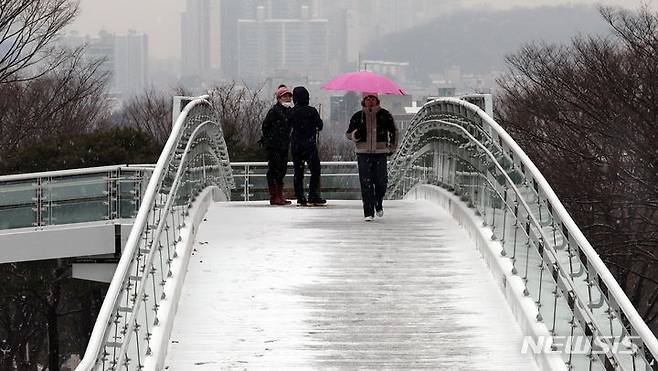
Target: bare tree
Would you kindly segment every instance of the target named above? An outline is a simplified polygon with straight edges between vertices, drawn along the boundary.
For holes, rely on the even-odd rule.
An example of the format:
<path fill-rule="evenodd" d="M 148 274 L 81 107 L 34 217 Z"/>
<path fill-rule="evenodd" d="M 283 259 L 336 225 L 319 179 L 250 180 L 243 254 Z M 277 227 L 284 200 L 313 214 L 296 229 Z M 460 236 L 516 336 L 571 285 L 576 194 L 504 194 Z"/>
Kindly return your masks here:
<path fill-rule="evenodd" d="M 94 128 L 102 122 L 108 111 L 107 103 L 104 97 L 107 78 L 107 73 L 101 70 L 102 60 L 90 63 L 85 62 L 82 48 L 67 52 L 66 59 L 56 69 L 43 76 L 24 82 L 0 84 L 0 157 L 0 161 L 3 156 L 16 152 L 18 148 L 35 143 L 45 138 L 77 133 Z"/>
<path fill-rule="evenodd" d="M 67 0 L 1 0 L 0 8 L 0 83 L 4 84 L 13 82 L 26 81 L 44 75 L 58 67 L 68 59 L 66 51 L 56 50 L 53 46 L 53 42 L 60 31 L 74 19 L 78 11 L 78 4 Z"/>
<path fill-rule="evenodd" d="M 577 37 L 568 45 L 529 44 L 507 59 L 511 71 L 500 81 L 503 91 L 500 107 L 500 121 L 523 146 L 549 180 L 576 221 L 654 331 L 658 328 L 658 271 L 652 268 L 658 261 L 658 152 L 656 148 L 658 111 L 658 15 L 643 7 L 637 13 L 601 7 L 600 13 L 610 26 L 613 34 L 609 37 Z"/>
<path fill-rule="evenodd" d="M 213 85 L 207 92 L 223 129 L 229 152 L 233 161 L 249 161 L 264 160 L 264 155 L 262 149 L 258 143 L 262 135 L 261 125 L 266 112 L 274 102 L 262 91 L 262 87 L 252 88 L 234 81 Z M 114 115 L 114 125 L 134 127 L 146 132 L 156 139 L 161 145 L 165 143 L 171 130 L 171 95 L 190 95 L 189 91 L 179 87 L 176 91 L 160 92 L 150 89 L 130 100 L 119 113 Z M 319 146 L 320 157 L 325 161 L 338 159 L 347 160 L 354 160 L 355 156 L 352 143 L 344 140 L 341 133 L 340 138 L 334 137 L 332 133 L 323 133 Z"/>
<path fill-rule="evenodd" d="M 255 160 L 264 158 L 258 143 L 261 137 L 261 124 L 267 110 L 271 103 L 263 97 L 262 87 L 251 88 L 233 81 L 213 86 L 208 93 L 223 129 L 225 137 L 231 158 L 238 161 L 249 160 Z"/>
<path fill-rule="evenodd" d="M 164 92 L 157 92 L 154 88 L 149 88 L 141 95 L 133 97 L 125 106 L 120 114 L 120 125 L 137 128 L 145 132 L 155 139 L 157 143 L 163 146 L 169 137 L 172 129 L 172 108 L 171 95 Z"/>
<path fill-rule="evenodd" d="M 255 160 L 261 158 L 258 142 L 260 138 L 261 123 L 269 103 L 261 97 L 261 89 L 252 89 L 234 81 L 214 86 L 207 92 L 224 131 L 224 135 L 232 160 Z M 153 89 L 147 90 L 140 95 L 134 97 L 124 106 L 122 110 L 114 115 L 114 125 L 138 128 L 154 137 L 159 144 L 163 145 L 169 137 L 172 127 L 172 108 L 171 95 L 192 95 L 185 88 L 179 87 L 174 90 L 157 92 Z"/>

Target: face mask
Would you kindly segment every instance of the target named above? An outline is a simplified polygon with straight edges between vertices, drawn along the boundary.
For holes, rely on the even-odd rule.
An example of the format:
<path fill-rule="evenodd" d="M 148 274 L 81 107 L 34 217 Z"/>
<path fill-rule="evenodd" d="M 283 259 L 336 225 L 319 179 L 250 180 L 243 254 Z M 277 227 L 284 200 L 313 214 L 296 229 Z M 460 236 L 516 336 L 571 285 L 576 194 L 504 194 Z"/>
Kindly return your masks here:
<path fill-rule="evenodd" d="M 282 102 L 282 104 L 284 107 L 291 108 L 294 106 L 293 102 Z"/>

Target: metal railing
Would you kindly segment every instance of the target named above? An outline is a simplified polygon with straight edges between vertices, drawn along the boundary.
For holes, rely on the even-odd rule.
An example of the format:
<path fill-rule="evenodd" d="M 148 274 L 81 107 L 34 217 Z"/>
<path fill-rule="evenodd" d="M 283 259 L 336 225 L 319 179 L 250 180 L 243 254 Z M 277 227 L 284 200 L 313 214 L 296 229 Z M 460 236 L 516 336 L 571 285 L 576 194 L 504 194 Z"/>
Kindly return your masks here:
<path fill-rule="evenodd" d="M 39 228 L 56 225 L 95 221 L 114 221 L 134 218 L 140 206 L 140 202 L 153 169 L 146 165 L 117 165 L 91 168 L 0 176 L 0 230 L 34 227 Z"/>
<path fill-rule="evenodd" d="M 119 165 L 45 172 L 0 176 L 0 230 L 8 230 L 18 228 L 31 228 L 40 229 L 48 226 L 98 221 L 117 222 L 128 222 L 135 218 L 139 209 L 143 195 L 155 165 L 144 164 L 142 165 Z M 331 199 L 360 199 L 360 189 L 358 171 L 356 162 L 322 162 L 321 188 L 323 197 Z M 269 199 L 266 176 L 267 162 L 240 162 L 230 164 L 236 185 L 231 192 L 231 201 L 256 201 Z M 284 181 L 287 195 L 292 198 L 294 194 L 292 185 L 293 171 L 292 163 L 288 163 L 288 170 Z M 306 170 L 305 185 L 307 191 L 310 178 Z"/>
<path fill-rule="evenodd" d="M 631 303 L 613 276 L 571 218 L 541 173 L 507 133 L 477 106 L 455 99 L 446 98 L 433 101 L 425 105 L 414 118 L 397 154 L 392 158 L 390 168 L 389 197 L 400 198 L 418 184 L 434 184 L 452 190 L 480 215 L 502 247 L 503 255 L 511 259 L 514 275 L 520 275 L 525 284 L 524 295 L 532 297 L 538 308 L 537 321 L 545 324 L 553 337 L 572 339 L 579 337 L 587 340 L 589 347 L 572 343 L 560 355 L 567 366 L 577 370 L 651 370 L 658 355 L 658 341 Z"/>
<path fill-rule="evenodd" d="M 322 171 L 321 176 L 321 190 L 323 198 L 332 199 L 361 199 L 357 162 L 321 162 Z M 256 201 L 269 199 L 266 176 L 267 162 L 236 162 L 231 164 L 236 185 L 232 193 L 232 200 Z M 293 172 L 293 164 L 289 161 L 284 183 L 287 198 L 294 198 L 294 193 L 292 184 Z M 305 191 L 309 191 L 308 184 L 310 177 L 307 170 L 305 178 Z"/>
<path fill-rule="evenodd" d="M 217 122 L 211 105 L 202 97 L 188 104 L 175 123 L 170 137 L 154 169 L 126 245 L 96 322 L 85 355 L 77 370 L 142 370 L 152 353 L 151 343 L 154 331 L 169 325 L 168 323 L 160 323 L 160 309 L 167 299 L 167 283 L 176 279 L 170 267 L 182 258 L 177 253 L 189 208 L 196 196 L 206 189 L 221 190 L 224 199 L 230 199 L 230 189 L 234 187 L 228 155 L 221 128 Z"/>

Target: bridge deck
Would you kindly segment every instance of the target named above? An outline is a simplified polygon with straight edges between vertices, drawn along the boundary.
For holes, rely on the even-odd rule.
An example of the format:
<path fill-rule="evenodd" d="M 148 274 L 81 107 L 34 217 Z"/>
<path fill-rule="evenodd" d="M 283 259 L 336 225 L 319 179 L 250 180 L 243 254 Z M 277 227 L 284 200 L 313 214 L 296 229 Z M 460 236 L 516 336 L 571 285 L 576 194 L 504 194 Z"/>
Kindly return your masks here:
<path fill-rule="evenodd" d="M 520 355 L 521 333 L 478 252 L 455 221 L 437 207 L 418 201 L 393 201 L 386 204 L 386 216 L 371 223 L 362 222 L 360 202 L 337 201 L 325 208 L 268 207 L 263 203 L 220 203 L 211 207 L 198 235 L 174 326 L 166 364 L 169 370 L 271 369 L 347 369 L 532 370 L 537 368 L 530 355 Z"/>

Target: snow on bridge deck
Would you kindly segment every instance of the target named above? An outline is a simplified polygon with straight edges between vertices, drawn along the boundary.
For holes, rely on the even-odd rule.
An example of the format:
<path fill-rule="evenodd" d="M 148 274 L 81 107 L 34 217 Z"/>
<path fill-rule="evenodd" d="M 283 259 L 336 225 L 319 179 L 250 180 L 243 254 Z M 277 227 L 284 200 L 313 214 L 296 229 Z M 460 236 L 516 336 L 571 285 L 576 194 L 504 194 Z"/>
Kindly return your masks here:
<path fill-rule="evenodd" d="M 220 203 L 212 205 L 198 234 L 173 329 L 166 364 L 169 370 L 218 370 L 358 369 L 507 370 L 533 370 L 538 369 L 530 355 L 521 355 L 521 332 L 483 261 L 463 230 L 439 207 L 424 201 L 386 201 L 384 218 L 371 223 L 363 222 L 360 201 L 333 201 L 325 208 L 270 207 L 263 203 Z"/>

